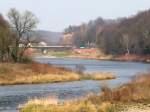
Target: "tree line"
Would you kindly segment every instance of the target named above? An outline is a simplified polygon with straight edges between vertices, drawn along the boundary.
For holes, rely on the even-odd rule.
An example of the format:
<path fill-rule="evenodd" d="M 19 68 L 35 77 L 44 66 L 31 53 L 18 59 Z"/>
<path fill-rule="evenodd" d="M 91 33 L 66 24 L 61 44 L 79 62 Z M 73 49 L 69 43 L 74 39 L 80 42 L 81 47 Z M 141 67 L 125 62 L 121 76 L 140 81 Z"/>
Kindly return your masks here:
<path fill-rule="evenodd" d="M 121 18 L 114 20 L 106 20 L 102 18 L 99 18 L 93 21 L 88 22 L 90 23 L 85 23 L 79 26 L 69 26 L 69 27 L 65 29 L 64 33 L 73 33 L 73 44 L 78 47 L 79 47 L 83 44 L 88 47 L 89 46 L 94 44 L 95 46 L 100 48 L 104 52 L 107 54 L 112 54 L 116 55 L 121 54 L 138 54 L 142 55 L 146 54 L 150 54 L 150 10 L 148 10 L 146 11 L 140 12 L 137 14 L 131 17 L 125 18 Z"/>
<path fill-rule="evenodd" d="M 21 13 L 15 9 L 13 7 L 8 13 L 8 20 L 10 21 L 6 21 L 2 15 L 1 13 L 0 16 L 0 61 L 7 61 L 22 62 L 26 58 L 24 55 L 25 50 L 29 47 L 29 43 L 30 44 L 32 40 L 31 39 L 31 33 L 36 26 L 38 22 L 38 20 L 32 12 L 28 11 Z"/>

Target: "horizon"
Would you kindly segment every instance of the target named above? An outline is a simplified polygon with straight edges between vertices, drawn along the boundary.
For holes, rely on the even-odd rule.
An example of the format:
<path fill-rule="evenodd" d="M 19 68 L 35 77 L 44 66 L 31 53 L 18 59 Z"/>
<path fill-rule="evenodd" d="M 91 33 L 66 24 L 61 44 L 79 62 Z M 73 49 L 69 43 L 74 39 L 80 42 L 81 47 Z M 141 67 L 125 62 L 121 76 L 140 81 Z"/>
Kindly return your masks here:
<path fill-rule="evenodd" d="M 10 8 L 15 8 L 20 11 L 28 10 L 35 14 L 39 20 L 39 24 L 38 25 L 37 30 L 44 30 L 48 31 L 61 32 L 67 27 L 70 25 L 79 25 L 83 23 L 86 23 L 91 20 L 95 20 L 95 19 L 100 17 L 106 19 L 115 19 L 125 17 L 130 17 L 138 13 L 139 12 L 144 11 L 150 9 L 150 1 L 146 0 L 140 1 L 133 0 L 133 1 L 128 0 L 124 1 L 118 0 L 111 1 L 107 0 L 97 0 L 91 1 L 81 0 L 83 1 L 78 0 L 74 1 L 64 0 L 60 1 L 56 0 L 55 1 L 49 0 L 45 0 L 45 3 L 41 0 L 36 1 L 34 0 L 21 0 L 23 1 L 17 0 L 12 0 L 14 1 L 8 0 L 4 0 L 6 1 L 0 1 L 1 6 L 0 8 L 1 12 L 5 18 L 7 18 L 6 16 Z M 36 6 L 33 7 L 33 3 L 34 5 L 36 2 Z"/>

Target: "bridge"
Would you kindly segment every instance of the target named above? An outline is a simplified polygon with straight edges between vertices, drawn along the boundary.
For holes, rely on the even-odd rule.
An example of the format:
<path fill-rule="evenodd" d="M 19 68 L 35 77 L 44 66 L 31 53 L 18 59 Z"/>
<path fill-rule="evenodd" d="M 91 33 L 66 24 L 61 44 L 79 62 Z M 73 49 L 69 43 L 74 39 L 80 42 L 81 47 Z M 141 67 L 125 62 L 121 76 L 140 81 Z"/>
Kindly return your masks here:
<path fill-rule="evenodd" d="M 44 54 L 45 53 L 49 50 L 60 51 L 71 50 L 72 48 L 72 46 L 30 46 L 29 48 L 41 50 Z"/>

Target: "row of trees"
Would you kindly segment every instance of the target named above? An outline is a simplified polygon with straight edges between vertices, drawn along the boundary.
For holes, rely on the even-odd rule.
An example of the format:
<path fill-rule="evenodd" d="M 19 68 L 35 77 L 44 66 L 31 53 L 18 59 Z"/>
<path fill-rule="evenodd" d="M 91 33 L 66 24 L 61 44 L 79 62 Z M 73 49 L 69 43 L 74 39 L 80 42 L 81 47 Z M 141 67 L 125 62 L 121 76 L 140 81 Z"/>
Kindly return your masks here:
<path fill-rule="evenodd" d="M 30 35 L 33 29 L 37 27 L 36 26 L 38 22 L 37 18 L 30 12 L 29 11 L 25 11 L 25 12 L 21 14 L 15 9 L 10 9 L 8 16 L 9 22 L 4 19 L 2 15 L 0 15 L 0 61 L 9 61 L 13 60 L 15 62 L 19 62 L 23 61 L 24 57 L 24 53 L 27 48 L 29 47 L 29 43 L 31 43 L 31 35 Z"/>
<path fill-rule="evenodd" d="M 102 28 L 108 24 L 112 23 L 116 23 L 118 20 L 117 21 L 111 20 L 105 20 L 101 18 L 97 18 L 97 19 L 93 21 L 91 19 L 91 21 L 87 23 L 83 23 L 82 25 L 78 26 L 70 26 L 64 30 L 64 34 L 73 33 L 73 40 L 72 38 L 73 42 L 72 42 L 75 46 L 80 47 L 82 45 L 86 46 L 90 46 L 95 45 L 96 41 L 97 43 L 98 34 L 101 32 Z"/>
<path fill-rule="evenodd" d="M 127 53 L 127 54 L 131 53 L 138 54 L 150 54 L 150 10 L 142 12 L 141 12 L 134 16 L 127 18 L 120 18 L 116 20 L 105 20 L 101 18 L 99 18 L 94 21 L 90 21 L 89 23 L 80 25 L 81 26 L 69 26 L 71 27 L 65 29 L 65 33 L 73 33 L 73 39 L 72 39 L 75 46 L 80 47 L 81 43 L 85 45 L 89 45 L 92 43 L 94 44 L 106 53 L 111 54 L 123 54 Z"/>
<path fill-rule="evenodd" d="M 142 12 L 139 13 L 135 16 L 128 18 L 124 18 L 120 23 L 114 24 L 109 24 L 109 25 L 104 27 L 102 31 L 100 32 L 98 36 L 97 45 L 105 51 L 103 52 L 114 54 L 123 54 L 125 53 L 130 54 L 128 53 L 137 54 L 150 54 L 150 16 L 150 10 Z"/>

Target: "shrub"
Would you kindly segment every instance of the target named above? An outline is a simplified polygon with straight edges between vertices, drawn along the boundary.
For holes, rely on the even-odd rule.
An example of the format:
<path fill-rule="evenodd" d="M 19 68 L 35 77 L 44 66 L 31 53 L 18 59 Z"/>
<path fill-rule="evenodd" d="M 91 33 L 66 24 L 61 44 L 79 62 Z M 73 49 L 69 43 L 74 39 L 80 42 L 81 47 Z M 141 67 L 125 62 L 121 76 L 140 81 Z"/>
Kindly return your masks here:
<path fill-rule="evenodd" d="M 83 73 L 85 70 L 85 66 L 81 64 L 77 64 L 75 67 L 75 71 L 80 74 L 84 74 Z"/>
<path fill-rule="evenodd" d="M 0 74 L 5 74 L 9 73 L 10 70 L 7 68 L 3 66 L 0 66 Z"/>
<path fill-rule="evenodd" d="M 25 56 L 24 56 L 23 56 L 20 61 L 20 62 L 25 63 L 30 63 L 34 61 L 29 57 Z"/>

